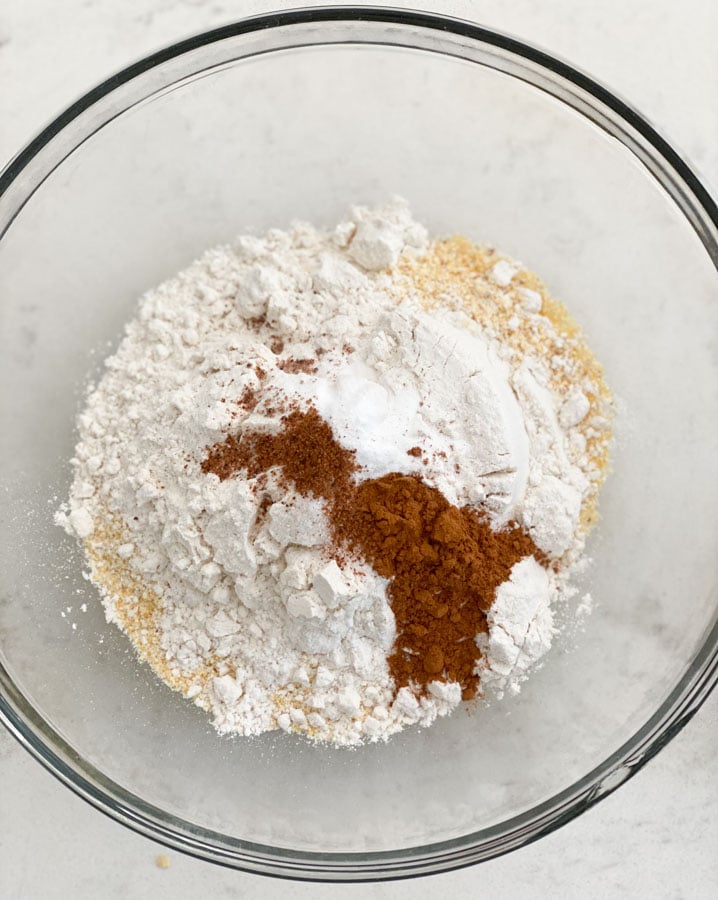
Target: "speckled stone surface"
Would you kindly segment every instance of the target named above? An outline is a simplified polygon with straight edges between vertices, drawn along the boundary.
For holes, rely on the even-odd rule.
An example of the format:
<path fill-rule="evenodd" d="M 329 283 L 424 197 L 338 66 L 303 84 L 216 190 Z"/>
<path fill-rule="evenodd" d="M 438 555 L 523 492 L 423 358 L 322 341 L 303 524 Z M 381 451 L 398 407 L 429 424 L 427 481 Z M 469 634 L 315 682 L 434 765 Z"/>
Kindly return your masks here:
<path fill-rule="evenodd" d="M 588 813 L 535 844 L 482 866 L 430 879 L 388 885 L 331 887 L 289 884 L 223 870 L 164 849 L 98 814 L 45 773 L 3 730 L 0 735 L 0 898 L 126 898 L 214 898 L 335 897 L 418 898 L 432 896 L 518 898 L 633 897 L 702 899 L 715 896 L 718 879 L 718 760 L 715 749 L 718 732 L 718 697 L 713 696 L 678 737 L 633 779 Z M 601 2 L 499 0 L 435 2 L 430 7 L 512 33 L 550 50 L 591 73 L 635 104 L 684 152 L 718 194 L 718 57 L 715 52 L 718 6 L 709 0 L 688 0 L 680 5 L 663 0 L 605 0 Z M 109 73 L 158 46 L 238 16 L 280 7 L 280 2 L 212 0 L 73 0 L 60 4 L 45 0 L 6 0 L 0 7 L 0 160 L 1 164 L 63 106 Z M 168 869 L 156 865 L 157 855 L 167 855 Z"/>

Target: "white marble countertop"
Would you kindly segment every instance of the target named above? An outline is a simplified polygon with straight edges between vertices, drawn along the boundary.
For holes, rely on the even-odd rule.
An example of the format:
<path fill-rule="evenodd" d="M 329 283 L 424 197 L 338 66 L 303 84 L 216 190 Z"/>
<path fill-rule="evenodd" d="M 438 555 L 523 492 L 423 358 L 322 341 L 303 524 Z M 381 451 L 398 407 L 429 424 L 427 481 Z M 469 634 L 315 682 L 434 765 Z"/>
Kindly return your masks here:
<path fill-rule="evenodd" d="M 707 898 L 715 896 L 718 883 L 718 770 L 718 696 L 714 695 L 682 733 L 630 782 L 586 814 L 541 841 L 498 860 L 452 874 L 404 883 L 336 887 L 290 884 L 228 871 L 167 851 L 97 813 L 54 780 L 0 728 L 0 897 L 15 900 L 65 898 L 186 898 L 362 897 L 415 898 L 440 894 L 457 898 L 488 894 L 496 898 L 593 897 Z M 539 4 L 531 0 L 434 0 L 427 6 L 512 33 L 554 52 L 594 75 L 636 105 L 682 150 L 718 195 L 718 56 L 715 51 L 718 5 L 711 0 L 600 0 L 544 0 Z M 5 0 L 0 9 L 0 165 L 66 104 L 108 74 L 158 46 L 243 15 L 296 4 L 256 0 L 64 0 Z M 167 852 L 170 868 L 157 868 L 156 856 Z"/>

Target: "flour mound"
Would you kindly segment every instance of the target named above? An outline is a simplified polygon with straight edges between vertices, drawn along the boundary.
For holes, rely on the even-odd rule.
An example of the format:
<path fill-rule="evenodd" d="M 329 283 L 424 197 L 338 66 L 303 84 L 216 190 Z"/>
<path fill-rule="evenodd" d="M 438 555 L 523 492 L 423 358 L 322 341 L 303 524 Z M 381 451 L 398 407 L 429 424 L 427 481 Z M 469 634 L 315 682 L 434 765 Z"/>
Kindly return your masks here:
<path fill-rule="evenodd" d="M 437 678 L 422 695 L 405 687 L 397 692 L 386 663 L 397 634 L 385 581 L 364 562 L 333 549 L 322 502 L 289 489 L 276 472 L 259 479 L 240 475 L 222 480 L 201 470 L 206 449 L 243 430 L 277 432 L 291 403 L 316 408 L 343 447 L 355 451 L 359 480 L 396 472 L 418 475 L 455 505 L 475 505 L 499 529 L 512 519 L 526 529 L 542 552 L 563 565 L 560 579 L 530 557 L 515 565 L 489 614 L 489 633 L 477 637 L 483 652 L 479 670 L 487 689 L 514 691 L 552 643 L 552 607 L 570 580 L 571 567 L 583 549 L 582 513 L 599 480 L 582 431 L 591 418 L 588 399 L 580 385 L 568 399 L 551 385 L 551 363 L 533 354 L 519 354 L 495 332 L 451 303 L 429 310 L 399 269 L 432 253 L 434 246 L 402 201 L 374 209 L 355 208 L 347 221 L 326 232 L 302 222 L 210 250 L 187 269 L 142 297 L 137 312 L 80 417 L 70 501 L 57 513 L 57 522 L 84 542 L 92 578 L 102 593 L 107 616 L 129 634 L 138 651 L 164 680 L 211 714 L 218 731 L 250 735 L 279 728 L 340 745 L 385 738 L 408 725 L 428 725 L 460 704 L 461 688 Z M 518 329 L 535 327 L 542 301 L 539 292 L 512 283 L 519 266 L 499 260 L 485 275 L 486 289 L 512 299 Z"/>

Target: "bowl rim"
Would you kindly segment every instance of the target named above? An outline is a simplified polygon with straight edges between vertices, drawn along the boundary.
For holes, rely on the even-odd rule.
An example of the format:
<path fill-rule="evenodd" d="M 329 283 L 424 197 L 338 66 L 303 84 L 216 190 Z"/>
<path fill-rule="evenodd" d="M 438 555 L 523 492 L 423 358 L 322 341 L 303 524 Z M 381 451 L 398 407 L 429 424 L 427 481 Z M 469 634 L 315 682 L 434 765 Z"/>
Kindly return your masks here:
<path fill-rule="evenodd" d="M 121 788 L 84 760 L 24 697 L 0 659 L 0 720 L 19 743 L 62 783 L 99 810 L 133 830 L 167 846 L 196 857 L 241 870 L 295 880 L 355 882 L 401 879 L 457 869 L 496 857 L 534 841 L 573 819 L 622 785 L 678 733 L 693 716 L 718 681 L 718 621 L 662 705 L 634 735 L 585 776 L 553 797 L 495 826 L 454 839 L 393 851 L 324 853 L 289 850 L 231 838 L 178 819 Z M 633 141 L 622 141 L 656 175 L 692 225 L 718 270 L 718 206 L 691 167 L 642 115 L 613 92 L 573 66 L 544 51 L 511 36 L 467 21 L 436 14 L 386 7 L 325 6 L 300 8 L 250 17 L 189 37 L 149 54 L 101 82 L 60 113 L 0 171 L 0 239 L 52 169 L 26 187 L 21 180 L 47 146 L 72 123 L 119 88 L 160 65 L 195 50 L 229 39 L 276 29 L 309 24 L 360 23 L 406 27 L 462 38 L 521 60 L 588 98 L 588 109 L 606 111 Z M 397 43 L 366 40 L 361 42 L 382 45 Z"/>

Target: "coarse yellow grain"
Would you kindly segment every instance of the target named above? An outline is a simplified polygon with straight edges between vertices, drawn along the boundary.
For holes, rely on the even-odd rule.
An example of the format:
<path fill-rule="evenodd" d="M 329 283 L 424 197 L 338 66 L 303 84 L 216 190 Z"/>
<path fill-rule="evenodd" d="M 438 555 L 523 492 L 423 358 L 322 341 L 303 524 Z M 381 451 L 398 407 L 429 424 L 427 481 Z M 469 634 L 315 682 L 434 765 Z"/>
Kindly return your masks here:
<path fill-rule="evenodd" d="M 189 675 L 181 674 L 169 664 L 166 653 L 161 644 L 161 633 L 158 620 L 162 610 L 162 599 L 143 583 L 119 553 L 119 548 L 132 540 L 126 526 L 108 511 L 96 519 L 100 523 L 85 542 L 85 547 L 90 566 L 91 580 L 99 586 L 104 596 L 109 602 L 117 623 L 131 640 L 140 658 L 148 662 L 157 675 L 171 688 L 184 694 L 195 685 L 205 686 L 211 678 L 218 674 L 218 660 L 212 659 Z"/>
<path fill-rule="evenodd" d="M 443 307 L 461 310 L 472 318 L 489 337 L 495 337 L 511 350 L 517 363 L 528 356 L 555 362 L 548 366 L 550 386 L 558 396 L 568 397 L 572 390 L 580 389 L 589 401 L 588 414 L 575 428 L 584 437 L 591 487 L 582 508 L 581 526 L 586 531 L 596 522 L 598 491 L 607 474 L 612 433 L 613 402 L 601 365 L 589 347 L 579 326 L 561 303 L 553 298 L 537 276 L 489 247 L 475 245 L 461 235 L 431 242 L 426 253 L 421 255 L 403 254 L 394 273 L 392 290 L 399 299 L 411 297 L 428 310 Z M 490 277 L 491 270 L 502 258 L 518 270 L 506 287 L 495 284 Z M 541 304 L 539 311 L 528 310 L 522 288 L 540 294 Z"/>

